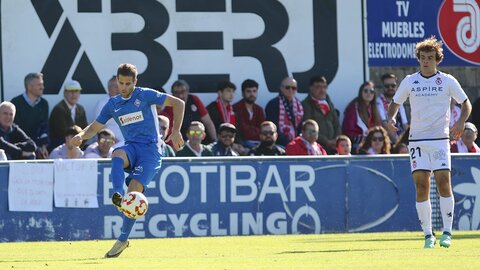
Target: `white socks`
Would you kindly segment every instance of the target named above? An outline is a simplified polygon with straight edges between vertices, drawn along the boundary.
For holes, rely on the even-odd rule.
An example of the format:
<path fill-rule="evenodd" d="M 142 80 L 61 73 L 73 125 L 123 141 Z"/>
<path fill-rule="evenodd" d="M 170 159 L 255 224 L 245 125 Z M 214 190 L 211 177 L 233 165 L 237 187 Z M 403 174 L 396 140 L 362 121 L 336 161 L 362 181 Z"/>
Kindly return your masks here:
<path fill-rule="evenodd" d="M 453 196 L 447 197 L 443 197 L 439 196 L 440 198 L 440 208 L 442 217 L 443 225 L 443 231 L 451 234 L 452 230 L 453 217 L 454 209 L 454 200 Z"/>
<path fill-rule="evenodd" d="M 431 219 L 432 210 L 431 206 L 430 199 L 427 200 L 422 202 L 416 202 L 416 206 L 417 212 L 421 226 L 424 232 L 425 236 L 430 235 L 432 235 L 432 217 Z M 442 216 L 443 214 L 443 207 L 442 209 Z"/>

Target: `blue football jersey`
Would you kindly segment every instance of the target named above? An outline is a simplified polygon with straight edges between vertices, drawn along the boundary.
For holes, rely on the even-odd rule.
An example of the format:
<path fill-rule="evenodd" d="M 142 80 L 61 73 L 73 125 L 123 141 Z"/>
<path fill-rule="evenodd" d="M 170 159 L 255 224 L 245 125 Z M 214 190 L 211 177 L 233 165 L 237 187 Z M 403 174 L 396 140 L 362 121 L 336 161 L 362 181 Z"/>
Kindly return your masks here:
<path fill-rule="evenodd" d="M 135 87 L 130 98 L 126 99 L 119 95 L 111 98 L 103 108 L 96 121 L 104 125 L 110 118 L 113 118 L 119 126 L 126 142 L 154 143 L 158 143 L 158 135 L 159 125 L 157 115 L 156 105 L 162 106 L 166 99 L 167 95 L 149 88 Z"/>

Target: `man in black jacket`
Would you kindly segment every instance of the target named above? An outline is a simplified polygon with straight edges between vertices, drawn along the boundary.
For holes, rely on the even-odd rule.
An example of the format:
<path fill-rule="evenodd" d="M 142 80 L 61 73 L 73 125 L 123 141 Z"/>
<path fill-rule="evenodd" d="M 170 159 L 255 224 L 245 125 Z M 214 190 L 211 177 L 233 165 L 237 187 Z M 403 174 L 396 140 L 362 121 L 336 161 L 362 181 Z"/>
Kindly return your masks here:
<path fill-rule="evenodd" d="M 18 127 L 19 126 L 13 123 L 15 117 L 16 109 L 14 104 L 5 100 L 4 102 L 0 103 L 0 149 L 4 150 L 8 160 L 33 159 L 35 158 L 36 145 L 32 139 L 26 135 L 24 131 Z"/>

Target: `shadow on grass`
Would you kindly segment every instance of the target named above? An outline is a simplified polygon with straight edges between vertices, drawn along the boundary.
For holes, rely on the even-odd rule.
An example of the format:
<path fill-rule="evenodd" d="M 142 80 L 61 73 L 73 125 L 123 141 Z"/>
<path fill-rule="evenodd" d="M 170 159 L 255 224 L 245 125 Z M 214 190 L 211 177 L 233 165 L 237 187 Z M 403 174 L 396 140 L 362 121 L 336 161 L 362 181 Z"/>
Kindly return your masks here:
<path fill-rule="evenodd" d="M 74 262 L 89 261 L 94 261 L 106 259 L 103 257 L 95 257 L 93 258 L 89 258 L 69 259 L 40 259 L 20 260 L 0 260 L 0 263 L 19 263 L 38 262 L 66 262 L 70 261 Z M 91 263 L 95 263 L 97 262 L 93 262 Z"/>
<path fill-rule="evenodd" d="M 379 251 L 379 249 L 342 249 L 338 250 L 326 250 L 306 251 L 286 251 L 278 253 L 275 253 L 280 255 L 285 254 L 295 254 L 314 253 L 331 253 L 350 252 L 370 252 Z M 391 250 L 401 250 L 399 249 L 388 249 Z M 384 251 L 383 248 L 382 251 Z"/>

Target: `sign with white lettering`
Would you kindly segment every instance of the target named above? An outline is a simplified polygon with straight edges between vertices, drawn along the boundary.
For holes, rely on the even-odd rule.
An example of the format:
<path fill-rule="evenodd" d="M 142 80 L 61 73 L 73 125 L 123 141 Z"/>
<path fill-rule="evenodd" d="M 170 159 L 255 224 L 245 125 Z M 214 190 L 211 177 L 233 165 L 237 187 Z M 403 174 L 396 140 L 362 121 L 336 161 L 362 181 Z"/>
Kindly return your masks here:
<path fill-rule="evenodd" d="M 400 0 L 368 0 L 367 5 L 367 26 L 368 39 L 367 50 L 369 62 L 369 66 L 414 66 L 418 65 L 415 54 L 415 44 L 420 41 L 433 35 L 444 42 L 444 51 L 445 57 L 442 65 L 455 66 L 480 65 L 480 26 L 478 22 L 480 18 L 480 0 L 438 0 L 422 1 Z"/>

